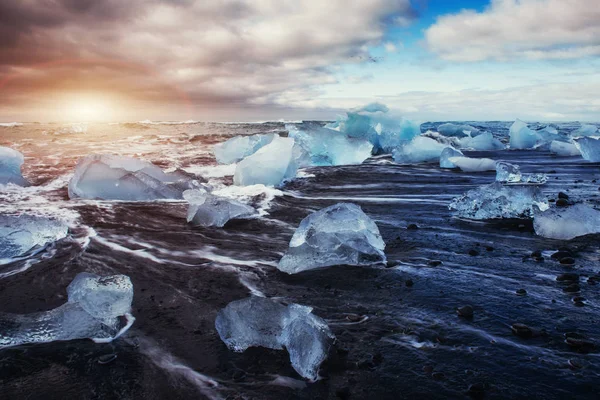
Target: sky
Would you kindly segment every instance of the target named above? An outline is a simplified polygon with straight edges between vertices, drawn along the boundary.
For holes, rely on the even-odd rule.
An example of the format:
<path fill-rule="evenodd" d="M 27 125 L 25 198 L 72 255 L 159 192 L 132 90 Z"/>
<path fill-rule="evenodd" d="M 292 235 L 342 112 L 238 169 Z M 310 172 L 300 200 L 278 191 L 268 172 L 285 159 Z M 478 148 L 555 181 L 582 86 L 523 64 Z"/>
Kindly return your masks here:
<path fill-rule="evenodd" d="M 344 111 L 377 101 L 386 104 L 398 114 L 419 121 L 466 120 L 600 121 L 600 8 L 595 0 L 127 0 L 0 0 L 0 121 L 127 121 L 148 120 L 253 121 L 265 120 L 331 119 Z"/>

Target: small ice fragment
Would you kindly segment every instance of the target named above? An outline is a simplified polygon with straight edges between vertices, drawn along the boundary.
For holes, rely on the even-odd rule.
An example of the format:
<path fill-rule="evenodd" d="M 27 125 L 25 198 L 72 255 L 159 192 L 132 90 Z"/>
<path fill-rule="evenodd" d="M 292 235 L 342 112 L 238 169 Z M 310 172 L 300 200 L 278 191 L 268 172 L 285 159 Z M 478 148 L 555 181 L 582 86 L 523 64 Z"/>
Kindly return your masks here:
<path fill-rule="evenodd" d="M 292 367 L 302 376 L 313 381 L 317 379 L 320 365 L 327 358 L 334 336 L 325 322 L 311 312 L 312 308 L 295 304 L 285 306 L 274 300 L 267 298 L 253 296 L 248 298 L 231 302 L 217 314 L 215 326 L 220 337 L 229 349 L 239 352 L 243 352 L 250 347 L 264 347 L 277 350 L 286 349 L 289 353 Z"/>
<path fill-rule="evenodd" d="M 160 199 L 181 199 L 183 191 L 194 187 L 195 183 L 190 177 L 177 171 L 173 173 L 166 173 L 159 167 L 149 162 L 128 157 L 105 154 L 94 154 L 81 159 L 76 166 L 75 173 L 69 184 L 69 195 L 70 199 L 77 198 L 136 201 L 144 201 Z"/>
<path fill-rule="evenodd" d="M 440 168 L 444 168 L 449 169 L 457 168 L 457 166 L 452 163 L 449 159 L 452 157 L 462 157 L 463 153 L 459 150 L 455 149 L 451 147 L 446 147 L 442 152 L 440 156 Z"/>
<path fill-rule="evenodd" d="M 288 250 L 278 264 L 279 270 L 291 274 L 317 268 L 335 265 L 366 265 L 387 261 L 384 252 L 385 245 L 376 224 L 365 214 L 359 206 L 349 203 L 338 203 L 313 213 L 302 220 L 290 242 Z"/>
<path fill-rule="evenodd" d="M 10 183 L 21 186 L 28 186 L 29 182 L 23 178 L 21 171 L 21 167 L 24 162 L 24 156 L 19 152 L 10 148 L 0 146 L 0 185 L 5 185 Z"/>
<path fill-rule="evenodd" d="M 550 150 L 551 152 L 559 156 L 580 156 L 581 153 L 575 144 L 558 141 L 551 141 Z"/>
<path fill-rule="evenodd" d="M 496 163 L 496 181 L 501 182 L 505 182 L 512 183 L 521 182 L 521 176 L 520 167 L 517 165 L 505 162 L 500 161 Z"/>
<path fill-rule="evenodd" d="M 253 154 L 261 148 L 272 142 L 274 138 L 279 135 L 273 133 L 268 134 L 259 134 L 247 136 L 236 136 L 224 142 L 216 144 L 213 149 L 216 159 L 219 164 L 230 164 L 235 163 Z"/>
<path fill-rule="evenodd" d="M 290 138 L 276 137 L 271 143 L 261 148 L 255 153 L 245 158 L 237 164 L 234 176 L 234 184 L 241 186 L 260 184 L 268 186 L 278 186 L 286 179 L 295 177 L 297 170 L 297 166 L 294 149 L 294 139 Z"/>
<path fill-rule="evenodd" d="M 48 311 L 29 314 L 16 314 L 0 313 L 0 347 L 14 346 L 29 343 L 44 343 L 61 340 L 68 340 L 89 338 L 99 342 L 105 342 L 113 340 L 122 334 L 132 323 L 134 318 L 129 314 L 133 298 L 133 286 L 129 278 L 124 275 L 117 275 L 102 277 L 87 273 L 79 273 L 67 288 L 68 296 L 68 302 L 59 307 Z M 121 320 L 122 315 L 128 319 L 127 323 Z"/>
<path fill-rule="evenodd" d="M 468 157 L 461 156 L 457 157 L 450 157 L 449 162 L 453 164 L 460 169 L 465 172 L 477 172 L 492 171 L 496 170 L 496 161 L 492 159 L 486 158 L 470 158 Z"/>
<path fill-rule="evenodd" d="M 600 140 L 587 137 L 582 137 L 574 140 L 575 145 L 580 151 L 583 158 L 591 162 L 600 162 Z"/>
<path fill-rule="evenodd" d="M 188 190 L 183 193 L 184 198 L 190 203 L 188 210 L 187 221 L 195 225 L 207 227 L 211 226 L 218 227 L 223 227 L 229 220 L 236 219 L 243 219 L 256 215 L 256 210 L 249 206 L 238 201 L 224 197 L 214 195 L 202 190 Z"/>
<path fill-rule="evenodd" d="M 61 222 L 45 218 L 25 215 L 16 216 L 0 215 L 0 264 L 9 262 L 14 258 L 23 256 L 27 253 L 42 249 L 48 244 L 66 237 L 69 228 Z"/>
<path fill-rule="evenodd" d="M 410 164 L 414 163 L 429 162 L 439 160 L 442 152 L 447 146 L 447 145 L 438 142 L 433 139 L 426 137 L 420 136 L 415 138 L 411 141 L 393 150 L 392 154 L 394 159 L 397 163 Z"/>
<path fill-rule="evenodd" d="M 537 210 L 534 215 L 534 228 L 537 235 L 552 239 L 565 240 L 569 240 L 584 235 L 596 233 L 600 233 L 600 211 L 584 204 L 577 204 L 570 207 L 564 208 L 555 207 L 542 212 Z"/>
<path fill-rule="evenodd" d="M 533 218 L 534 206 L 545 211 L 548 207 L 548 202 L 537 185 L 502 185 L 499 181 L 489 185 L 485 185 L 469 191 L 463 195 L 454 199 L 449 206 L 449 209 L 454 211 L 457 216 L 464 218 L 479 220 L 510 218 L 520 219 Z"/>

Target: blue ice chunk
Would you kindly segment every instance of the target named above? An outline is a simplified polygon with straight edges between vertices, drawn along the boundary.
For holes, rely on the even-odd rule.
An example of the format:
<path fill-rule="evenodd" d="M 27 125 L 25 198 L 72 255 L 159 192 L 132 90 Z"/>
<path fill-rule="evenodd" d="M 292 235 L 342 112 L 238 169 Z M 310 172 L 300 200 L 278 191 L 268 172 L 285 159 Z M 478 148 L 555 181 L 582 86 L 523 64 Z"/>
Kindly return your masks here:
<path fill-rule="evenodd" d="M 444 168 L 449 169 L 457 168 L 449 159 L 452 157 L 459 157 L 463 156 L 463 153 L 459 150 L 455 149 L 451 147 L 446 147 L 442 152 L 440 156 L 440 168 Z"/>
<path fill-rule="evenodd" d="M 392 153 L 394 159 L 397 163 L 408 164 L 436 161 L 439 160 L 442 152 L 447 146 L 446 144 L 442 144 L 431 138 L 419 136 L 407 143 L 394 149 Z"/>
<path fill-rule="evenodd" d="M 571 132 L 571 136 L 575 137 L 590 136 L 594 136 L 598 135 L 598 129 L 595 125 L 587 124 L 582 124 L 579 128 Z"/>
<path fill-rule="evenodd" d="M 509 130 L 510 142 L 509 141 L 511 149 L 531 149 L 535 147 L 541 139 L 539 134 L 528 127 L 526 123 L 522 121 L 517 119 L 512 125 Z"/>
<path fill-rule="evenodd" d="M 10 148 L 0 146 L 0 185 L 15 184 L 21 186 L 28 186 L 29 182 L 23 178 L 21 171 L 21 167 L 24 162 L 24 156 L 19 152 Z"/>
<path fill-rule="evenodd" d="M 183 193 L 184 198 L 189 202 L 187 221 L 194 225 L 207 227 L 211 226 L 218 227 L 223 227 L 229 220 L 236 219 L 245 219 L 256 215 L 256 210 L 252 207 L 235 200 L 224 197 L 214 195 L 204 190 L 198 189 L 188 190 Z"/>
<path fill-rule="evenodd" d="M 219 164 L 230 164 L 238 162 L 244 158 L 253 154 L 261 148 L 272 142 L 274 138 L 279 135 L 273 133 L 268 134 L 259 134 L 247 136 L 237 136 L 226 141 L 215 145 L 213 149 L 216 159 Z"/>
<path fill-rule="evenodd" d="M 460 140 L 461 149 L 467 148 L 475 150 L 484 151 L 501 150 L 505 148 L 504 144 L 497 139 L 489 132 L 485 132 L 475 137 L 468 136 Z"/>
<path fill-rule="evenodd" d="M 583 137 L 574 140 L 575 144 L 580 151 L 583 158 L 586 160 L 593 162 L 600 162 L 600 140 L 588 137 Z"/>
<path fill-rule="evenodd" d="M 437 127 L 437 131 L 443 135 L 449 137 L 463 137 L 470 136 L 474 137 L 479 135 L 479 130 L 473 126 L 462 124 L 445 123 Z"/>
<path fill-rule="evenodd" d="M 559 156 L 580 156 L 581 153 L 575 144 L 558 141 L 551 141 L 550 150 L 551 152 Z"/>
<path fill-rule="evenodd" d="M 234 176 L 234 185 L 245 186 L 257 184 L 262 184 L 268 186 L 278 186 L 286 179 L 295 178 L 298 166 L 296 158 L 301 156 L 294 147 L 295 143 L 293 138 L 276 137 L 272 142 L 261 148 L 255 153 L 245 158 L 237 164 Z"/>
<path fill-rule="evenodd" d="M 50 243 L 57 241 L 67 236 L 68 228 L 65 224 L 59 221 L 41 217 L 25 215 L 16 216 L 4 215 L 0 215 L 0 264 L 9 262 L 14 258 L 19 257 L 41 250 Z"/>

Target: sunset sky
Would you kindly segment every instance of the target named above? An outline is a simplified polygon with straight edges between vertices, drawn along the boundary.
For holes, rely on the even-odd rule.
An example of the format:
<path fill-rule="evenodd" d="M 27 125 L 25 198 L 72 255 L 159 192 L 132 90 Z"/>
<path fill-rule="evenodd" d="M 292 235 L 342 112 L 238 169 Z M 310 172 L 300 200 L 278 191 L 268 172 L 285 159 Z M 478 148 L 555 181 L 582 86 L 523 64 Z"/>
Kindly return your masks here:
<path fill-rule="evenodd" d="M 105 121 L 172 120 L 241 121 L 289 119 L 331 119 L 342 110 L 379 100 L 408 117 L 419 120 L 567 120 L 600 121 L 600 7 L 597 0 L 426 0 L 219 0 L 0 0 L 0 121 Z"/>

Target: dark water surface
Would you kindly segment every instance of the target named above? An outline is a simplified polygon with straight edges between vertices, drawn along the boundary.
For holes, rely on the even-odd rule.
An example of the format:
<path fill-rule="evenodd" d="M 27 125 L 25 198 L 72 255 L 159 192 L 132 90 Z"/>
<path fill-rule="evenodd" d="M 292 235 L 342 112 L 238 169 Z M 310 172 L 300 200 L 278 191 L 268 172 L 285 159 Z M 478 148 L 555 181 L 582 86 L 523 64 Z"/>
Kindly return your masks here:
<path fill-rule="evenodd" d="M 594 342 L 600 338 L 600 287 L 592 277 L 600 275 L 598 234 L 564 242 L 537 237 L 527 221 L 485 223 L 453 219 L 447 207 L 451 199 L 479 185 L 493 182 L 495 173 L 466 173 L 440 169 L 434 164 L 399 166 L 383 155 L 358 166 L 312 168 L 280 189 L 230 189 L 232 168 L 216 167 L 209 147 L 234 135 L 285 130 L 282 123 L 261 124 L 89 125 L 86 133 L 72 133 L 61 125 L 29 125 L 0 129 L 0 145 L 12 147 L 25 155 L 24 175 L 36 186 L 0 192 L 0 213 L 26 212 L 65 219 L 71 227 L 69 236 L 29 259 L 0 266 L 0 312 L 27 313 L 51 309 L 66 302 L 66 285 L 81 271 L 103 274 L 128 274 L 134 285 L 133 314 L 137 319 L 125 336 L 107 345 L 84 340 L 0 349 L 0 398 L 15 399 L 83 398 L 96 399 L 222 398 L 227 399 L 336 399 L 466 398 L 470 397 L 550 399 L 598 399 L 600 362 L 598 350 L 582 351 L 565 343 L 565 334 L 575 332 Z M 180 168 L 203 176 L 227 194 L 250 201 L 265 212 L 260 219 L 230 222 L 225 228 L 192 228 L 185 223 L 186 202 L 132 203 L 68 199 L 66 187 L 78 158 L 102 151 L 145 158 L 165 168 Z M 256 348 L 238 354 L 228 350 L 213 327 L 216 313 L 227 304 L 253 293 L 314 307 L 314 313 L 327 321 L 338 340 L 321 372 L 323 378 L 313 384 L 302 379 L 290 365 L 287 352 Z M 360 267 L 340 266 L 288 276 L 275 268 L 300 220 L 311 212 L 340 201 L 357 203 L 378 225 L 386 244 L 387 266 Z M 554 199 L 561 190 L 574 199 L 600 203 L 599 166 L 575 157 L 557 158 L 544 151 L 504 151 L 500 152 L 465 152 L 470 156 L 483 156 L 519 164 L 524 172 L 545 172 L 550 176 L 543 193 Z M 568 271 L 580 274 L 580 292 L 568 293 L 555 277 Z M 562 265 L 549 255 L 565 246 L 575 254 L 575 266 Z M 510 331 L 513 323 L 523 323 L 540 333 L 531 338 L 519 338 Z M 456 307 L 472 305 L 473 319 L 458 318 Z M 98 364 L 99 356 L 115 353 L 118 359 L 106 365 Z M 499 136 L 506 132 L 506 123 L 489 124 Z M 528 257 L 534 250 L 542 250 L 544 261 Z M 575 306 L 574 297 L 585 297 L 584 307 Z M 526 296 L 517 296 L 516 289 L 526 289 Z"/>

